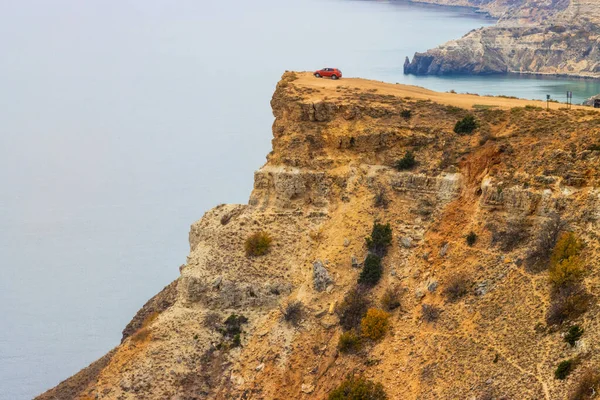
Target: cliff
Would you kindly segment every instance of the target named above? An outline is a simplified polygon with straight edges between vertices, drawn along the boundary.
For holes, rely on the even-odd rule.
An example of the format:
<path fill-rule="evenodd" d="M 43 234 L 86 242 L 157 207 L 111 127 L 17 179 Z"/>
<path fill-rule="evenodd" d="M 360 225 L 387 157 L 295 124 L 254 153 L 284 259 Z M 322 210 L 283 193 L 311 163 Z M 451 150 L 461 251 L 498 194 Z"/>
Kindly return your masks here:
<path fill-rule="evenodd" d="M 247 205 L 218 205 L 192 225 L 189 236 L 190 252 L 179 278 L 146 304 L 125 331 L 123 342 L 99 361 L 37 399 L 323 399 L 350 373 L 361 374 L 382 384 L 390 399 L 562 399 L 575 388 L 586 368 L 599 366 L 600 319 L 594 297 L 599 289 L 600 152 L 589 147 L 600 142 L 600 120 L 596 111 L 575 107 L 572 111 L 539 108 L 546 104 L 514 99 L 436 93 L 421 88 L 353 79 L 334 81 L 313 78 L 310 73 L 285 73 L 273 96 L 273 149 L 266 164 L 255 173 L 254 188 Z M 355 355 L 339 352 L 340 304 L 357 282 L 367 250 L 365 244 L 375 221 L 389 223 L 394 236 L 384 259 L 382 280 L 363 294 L 373 307 L 380 307 L 382 296 L 390 290 L 399 296 L 400 307 L 390 310 L 390 329 L 381 341 L 367 341 Z M 574 232 L 585 244 L 586 275 L 581 280 L 589 302 L 588 311 L 558 323 L 547 320 L 552 297 L 547 271 L 528 268 L 531 250 L 558 215 L 563 229 Z M 268 254 L 249 257 L 245 251 L 246 238 L 262 230 L 273 239 Z M 567 358 L 579 361 L 568 380 L 554 379 L 556 365 Z M 576 322 L 586 331 L 573 348 L 564 342 L 563 332 Z M 471 134 L 454 133 L 455 122 L 473 114 L 479 127 Z M 409 150 L 415 155 L 416 165 L 402 172 L 393 167 Z M 297 319 L 285 318 L 286 306 L 298 301 L 301 312 Z M 451 287 L 459 276 L 465 277 L 464 290 L 451 297 Z M 437 309 L 438 319 L 424 312 Z M 476 239 L 469 243 L 465 239 L 472 231 Z"/>
<path fill-rule="evenodd" d="M 527 73 L 595 77 L 600 77 L 600 54 L 599 43 L 600 3 L 584 0 L 557 0 L 477 1 L 467 0 L 458 2 L 450 0 L 435 0 L 435 4 L 460 5 L 472 5 L 499 17 L 498 25 L 471 31 L 461 38 L 447 43 L 423 53 L 416 53 L 411 61 L 407 60 L 404 67 L 404 73 L 417 75 L 474 74 Z"/>

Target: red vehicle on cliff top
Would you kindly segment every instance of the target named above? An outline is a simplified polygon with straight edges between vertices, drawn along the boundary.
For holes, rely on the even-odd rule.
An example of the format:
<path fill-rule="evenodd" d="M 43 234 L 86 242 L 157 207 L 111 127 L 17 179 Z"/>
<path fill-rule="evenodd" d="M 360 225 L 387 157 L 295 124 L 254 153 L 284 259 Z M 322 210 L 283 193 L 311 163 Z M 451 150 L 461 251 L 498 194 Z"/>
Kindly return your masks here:
<path fill-rule="evenodd" d="M 336 68 L 323 68 L 314 72 L 314 76 L 318 78 L 325 77 L 329 77 L 334 80 L 342 78 L 342 71 Z"/>

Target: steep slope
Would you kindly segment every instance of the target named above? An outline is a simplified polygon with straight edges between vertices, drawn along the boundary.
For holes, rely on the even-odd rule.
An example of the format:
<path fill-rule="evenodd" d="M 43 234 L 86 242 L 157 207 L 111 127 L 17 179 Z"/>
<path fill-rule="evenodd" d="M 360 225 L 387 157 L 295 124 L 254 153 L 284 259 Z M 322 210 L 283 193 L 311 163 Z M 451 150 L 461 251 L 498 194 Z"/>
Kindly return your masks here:
<path fill-rule="evenodd" d="M 468 74 L 525 73 L 600 77 L 600 36 L 598 36 L 600 19 L 600 4 L 596 2 L 575 0 L 558 0 L 548 1 L 536 0 L 534 1 L 492 2 L 467 1 L 471 5 L 479 7 L 500 17 L 498 25 L 471 31 L 461 38 L 447 43 L 423 53 L 416 53 L 411 61 L 407 58 L 404 67 L 404 73 L 422 75 Z"/>
<path fill-rule="evenodd" d="M 124 335 L 124 341 L 104 359 L 43 395 L 38 399 L 322 399 L 352 371 L 382 383 L 391 399 L 477 399 L 481 396 L 516 399 L 563 399 L 586 368 L 599 365 L 600 321 L 594 299 L 599 283 L 600 151 L 588 149 L 600 140 L 600 114 L 588 109 L 546 111 L 537 103 L 522 100 L 434 93 L 420 88 L 354 79 L 319 80 L 306 73 L 285 73 L 273 96 L 273 149 L 266 164 L 256 172 L 254 188 L 248 205 L 221 205 L 207 212 L 190 230 L 190 254 L 178 280 L 145 306 Z M 572 320 L 585 328 L 585 334 L 573 349 L 561 337 L 570 322 L 559 325 L 546 322 L 551 296 L 547 271 L 534 271 L 526 266 L 530 249 L 558 212 L 565 230 L 573 230 L 583 241 L 587 272 L 583 283 L 590 297 L 588 311 Z M 341 328 L 336 311 L 345 296 L 356 284 L 366 252 L 365 243 L 375 221 L 391 224 L 393 243 L 383 261 L 384 273 L 380 282 L 365 294 L 375 307 L 390 287 L 401 293 L 401 307 L 391 312 L 391 329 L 381 342 L 368 342 L 358 354 L 341 354 L 337 348 Z M 244 253 L 245 241 L 253 232 L 267 232 L 274 241 L 269 254 L 251 258 Z M 579 363 L 569 380 L 555 380 L 553 373 L 560 360 L 576 357 Z M 457 121 L 472 113 L 480 125 L 473 135 L 458 135 L 452 131 Z M 468 277 L 464 297 L 450 299 L 445 291 L 459 274 Z M 281 312 L 292 301 L 302 302 L 302 316 L 296 324 L 286 321 Z M 392 166 L 410 150 L 418 162 L 410 171 L 398 171 Z M 429 323 L 422 313 L 423 304 L 440 308 L 440 318 Z M 472 231 L 477 239 L 470 247 L 464 238 Z M 517 225 L 523 236 L 509 229 Z"/>

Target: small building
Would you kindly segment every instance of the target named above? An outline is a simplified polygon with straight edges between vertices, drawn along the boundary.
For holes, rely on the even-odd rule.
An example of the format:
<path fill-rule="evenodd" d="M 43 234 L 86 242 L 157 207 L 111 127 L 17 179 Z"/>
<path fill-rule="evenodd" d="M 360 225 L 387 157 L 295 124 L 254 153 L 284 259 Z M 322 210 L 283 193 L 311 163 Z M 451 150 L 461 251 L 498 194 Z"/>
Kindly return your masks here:
<path fill-rule="evenodd" d="M 593 104 L 594 108 L 600 108 L 600 99 L 594 99 L 594 103 Z"/>

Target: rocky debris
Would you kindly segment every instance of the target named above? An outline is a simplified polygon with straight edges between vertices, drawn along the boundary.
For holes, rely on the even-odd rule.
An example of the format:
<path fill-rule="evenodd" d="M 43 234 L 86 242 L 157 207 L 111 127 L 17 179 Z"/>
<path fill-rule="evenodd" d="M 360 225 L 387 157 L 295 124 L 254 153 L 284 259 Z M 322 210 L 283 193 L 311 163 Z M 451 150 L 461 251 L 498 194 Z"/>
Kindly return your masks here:
<path fill-rule="evenodd" d="M 329 274 L 327 270 L 321 261 L 315 261 L 313 264 L 313 286 L 316 291 L 320 292 L 326 290 L 327 288 L 333 281 Z"/>
<path fill-rule="evenodd" d="M 409 236 L 405 236 L 400 239 L 400 242 L 403 247 L 408 249 L 412 247 L 412 245 L 413 239 Z"/>
<path fill-rule="evenodd" d="M 426 284 L 427 289 L 428 291 L 434 293 L 438 286 L 438 281 L 436 280 L 432 280 L 430 279 Z"/>
<path fill-rule="evenodd" d="M 315 388 L 315 386 L 311 384 L 302 384 L 301 389 L 302 392 L 306 394 L 310 394 L 310 393 L 314 392 Z"/>
<path fill-rule="evenodd" d="M 361 264 L 359 263 L 358 258 L 353 255 L 351 258 L 351 264 L 353 268 L 360 268 Z"/>
<path fill-rule="evenodd" d="M 444 243 L 441 247 L 439 251 L 439 256 L 441 257 L 445 257 L 449 249 L 449 243 Z"/>

